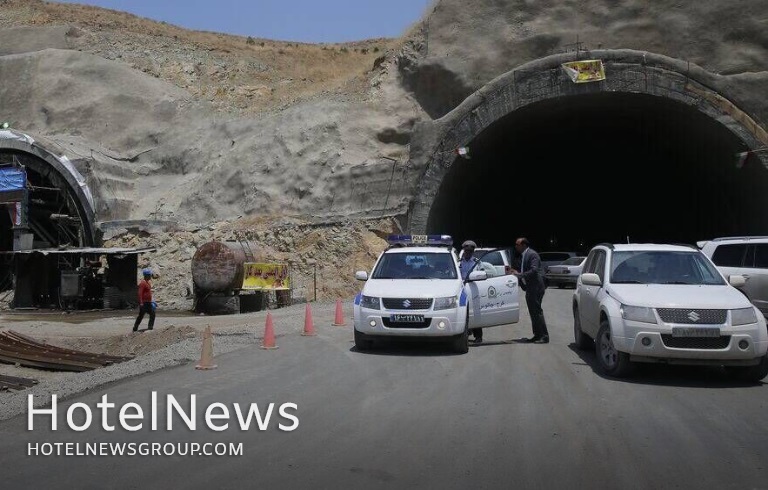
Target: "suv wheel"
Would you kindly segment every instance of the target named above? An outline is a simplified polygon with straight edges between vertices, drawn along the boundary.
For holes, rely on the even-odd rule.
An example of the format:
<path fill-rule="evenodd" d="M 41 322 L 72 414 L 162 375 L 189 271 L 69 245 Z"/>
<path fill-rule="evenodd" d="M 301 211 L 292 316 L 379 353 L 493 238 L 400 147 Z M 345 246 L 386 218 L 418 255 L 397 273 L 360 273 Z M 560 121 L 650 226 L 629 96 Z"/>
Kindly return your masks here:
<path fill-rule="evenodd" d="M 373 340 L 368 339 L 366 335 L 354 329 L 354 339 L 356 348 L 360 351 L 370 351 L 373 347 Z"/>
<path fill-rule="evenodd" d="M 451 341 L 451 347 L 453 352 L 460 354 L 465 354 L 469 352 L 468 343 L 468 330 L 465 326 L 464 332 L 459 335 L 454 337 Z"/>
<path fill-rule="evenodd" d="M 726 367 L 726 370 L 729 375 L 736 379 L 744 381 L 759 382 L 768 375 L 768 354 L 763 357 L 758 365 L 741 367 L 731 366 Z"/>
<path fill-rule="evenodd" d="M 617 350 L 612 341 L 612 336 L 608 320 L 602 320 L 595 343 L 595 347 L 598 363 L 602 371 L 607 375 L 614 377 L 623 377 L 628 375 L 631 370 L 631 365 L 628 354 Z"/>
<path fill-rule="evenodd" d="M 579 314 L 578 307 L 574 305 L 573 309 L 574 323 L 574 337 L 575 343 L 578 349 L 583 350 L 589 350 L 594 347 L 594 342 L 588 335 L 584 334 L 581 328 L 580 319 Z"/>

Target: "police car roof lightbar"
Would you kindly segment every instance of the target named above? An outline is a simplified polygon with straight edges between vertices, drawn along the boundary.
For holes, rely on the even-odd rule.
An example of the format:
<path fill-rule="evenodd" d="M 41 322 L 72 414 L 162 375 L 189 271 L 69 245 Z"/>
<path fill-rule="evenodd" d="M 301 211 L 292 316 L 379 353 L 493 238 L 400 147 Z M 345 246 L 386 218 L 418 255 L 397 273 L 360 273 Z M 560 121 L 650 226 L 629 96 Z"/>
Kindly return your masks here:
<path fill-rule="evenodd" d="M 447 235 L 389 235 L 387 242 L 391 245 L 427 245 L 425 246 L 434 245 L 441 245 L 448 246 L 453 244 L 453 240 L 451 236 Z"/>

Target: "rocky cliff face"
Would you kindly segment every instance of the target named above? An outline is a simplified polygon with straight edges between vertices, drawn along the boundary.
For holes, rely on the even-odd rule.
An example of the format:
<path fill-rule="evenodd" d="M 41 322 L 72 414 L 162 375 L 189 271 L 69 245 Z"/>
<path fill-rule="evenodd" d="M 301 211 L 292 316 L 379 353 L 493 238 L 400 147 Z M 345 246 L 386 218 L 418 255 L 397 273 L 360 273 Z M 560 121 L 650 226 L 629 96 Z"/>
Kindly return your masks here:
<path fill-rule="evenodd" d="M 94 191 L 99 220 L 152 219 L 204 223 L 250 215 L 304 216 L 319 221 L 333 221 L 343 217 L 378 217 L 405 213 L 411 188 L 406 165 L 411 127 L 424 113 L 399 84 L 397 71 L 392 68 L 393 40 L 374 40 L 342 45 L 300 45 L 186 31 L 117 12 L 39 2 L 3 1 L 0 18 L 0 78 L 0 120 L 45 141 L 52 152 L 67 154 L 85 175 Z"/>
<path fill-rule="evenodd" d="M 690 62 L 716 74 L 758 77 L 764 89 L 768 86 L 768 4 L 763 0 L 742 0 L 727 2 L 716 0 L 660 0 L 651 2 L 638 0 L 589 0 L 585 1 L 525 0 L 438 0 L 411 43 L 412 49 L 400 64 L 405 85 L 413 89 L 417 99 L 434 118 L 444 115 L 470 94 L 494 78 L 529 61 L 567 51 L 598 49 L 632 49 L 660 54 Z"/>

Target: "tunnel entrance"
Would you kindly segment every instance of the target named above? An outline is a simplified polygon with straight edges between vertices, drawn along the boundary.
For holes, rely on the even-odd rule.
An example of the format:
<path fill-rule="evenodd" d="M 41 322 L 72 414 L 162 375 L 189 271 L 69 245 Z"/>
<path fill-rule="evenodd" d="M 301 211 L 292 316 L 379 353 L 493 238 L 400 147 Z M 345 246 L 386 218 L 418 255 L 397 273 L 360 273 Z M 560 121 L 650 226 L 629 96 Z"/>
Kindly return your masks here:
<path fill-rule="evenodd" d="M 583 251 L 600 242 L 671 242 L 690 243 L 719 236 L 768 234 L 768 171 L 758 159 L 747 160 L 742 168 L 737 168 L 736 153 L 747 150 L 743 142 L 723 125 L 694 108 L 667 98 L 643 94 L 605 92 L 549 99 L 529 105 L 494 122 L 469 143 L 471 159 L 456 158 L 441 183 L 429 213 L 427 232 L 449 234 L 460 240 L 468 237 L 485 245 L 510 246 L 518 236 L 527 236 L 535 248 Z M 624 218 L 617 220 L 610 216 L 617 214 Z"/>
<path fill-rule="evenodd" d="M 420 125 L 411 140 L 411 167 L 422 170 L 410 203 L 406 227 L 410 233 L 450 233 L 458 244 L 468 237 L 485 246 L 510 246 L 519 235 L 527 236 L 538 250 L 585 251 L 598 242 L 670 242 L 691 243 L 723 235 L 768 235 L 768 131 L 743 106 L 746 100 L 720 77 L 688 62 L 652 53 L 629 50 L 595 50 L 586 55 L 604 65 L 605 77 L 595 82 L 575 84 L 562 65 L 579 58 L 579 53 L 564 53 L 532 61 L 494 79 L 440 119 Z M 461 147 L 469 148 L 470 160 L 457 156 Z M 739 153 L 749 156 L 740 166 Z"/>
<path fill-rule="evenodd" d="M 0 135 L 0 169 L 5 169 L 1 174 L 10 179 L 1 186 L 0 207 L 0 292 L 13 287 L 12 278 L 16 277 L 18 286 L 20 261 L 15 261 L 15 255 L 19 250 L 42 249 L 57 249 L 90 246 L 97 244 L 92 198 L 83 178 L 66 157 L 58 157 L 44 148 L 27 135 L 9 130 L 1 130 Z M 33 275 L 28 276 L 29 283 L 39 283 L 42 277 Z"/>
<path fill-rule="evenodd" d="M 99 240 L 96 233 L 93 198 L 85 180 L 72 162 L 65 155 L 57 156 L 28 135 L 9 129 L 0 130 L 0 168 L 5 168 L 7 176 L 17 175 L 5 185 L 0 213 L 7 215 L 8 220 L 0 220 L 0 228 L 3 232 L 0 241 L 0 252 L 12 250 L 16 244 L 20 249 L 71 246 L 94 246 Z M 24 247 L 14 243 L 13 230 L 32 236 L 32 243 L 24 239 Z"/>

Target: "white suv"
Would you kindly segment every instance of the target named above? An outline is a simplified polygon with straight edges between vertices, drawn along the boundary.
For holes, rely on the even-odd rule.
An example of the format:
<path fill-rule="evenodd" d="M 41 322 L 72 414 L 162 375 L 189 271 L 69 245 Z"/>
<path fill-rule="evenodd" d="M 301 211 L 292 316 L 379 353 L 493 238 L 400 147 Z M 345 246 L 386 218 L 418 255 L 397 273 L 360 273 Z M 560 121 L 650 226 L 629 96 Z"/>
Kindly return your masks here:
<path fill-rule="evenodd" d="M 671 363 L 723 365 L 734 376 L 742 379 L 756 381 L 768 376 L 768 335 L 765 318 L 736 287 L 742 286 L 745 280 L 740 276 L 732 276 L 729 283 L 701 251 L 688 246 L 643 244 L 601 244 L 591 250 L 573 297 L 574 328 L 575 342 L 580 349 L 595 348 L 599 366 L 605 374 L 618 377 L 629 374 L 632 362 L 667 362 Z"/>
<path fill-rule="evenodd" d="M 512 275 L 489 277 L 485 271 L 473 270 L 466 281 L 462 280 L 456 252 L 452 247 L 452 238 L 446 235 L 428 236 L 393 235 L 389 237 L 390 247 L 379 256 L 370 275 L 364 271 L 357 271 L 355 278 L 365 282 L 361 292 L 356 296 L 354 306 L 354 335 L 356 347 L 361 350 L 369 350 L 377 338 L 396 337 L 448 340 L 455 352 L 464 353 L 468 352 L 468 329 L 489 327 L 517 323 L 519 319 L 519 291 L 517 278 Z"/>
<path fill-rule="evenodd" d="M 742 290 L 752 302 L 768 318 L 768 237 L 731 237 L 729 238 L 718 238 L 713 240 L 696 243 L 726 277 L 733 275 L 742 275 L 745 279 L 745 284 Z"/>

